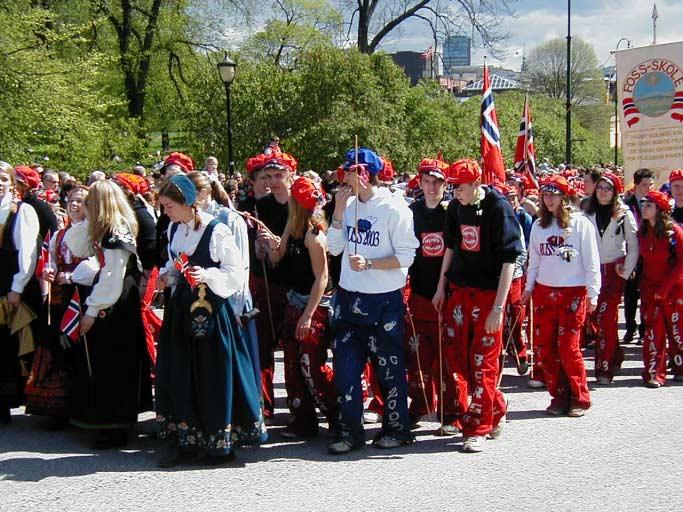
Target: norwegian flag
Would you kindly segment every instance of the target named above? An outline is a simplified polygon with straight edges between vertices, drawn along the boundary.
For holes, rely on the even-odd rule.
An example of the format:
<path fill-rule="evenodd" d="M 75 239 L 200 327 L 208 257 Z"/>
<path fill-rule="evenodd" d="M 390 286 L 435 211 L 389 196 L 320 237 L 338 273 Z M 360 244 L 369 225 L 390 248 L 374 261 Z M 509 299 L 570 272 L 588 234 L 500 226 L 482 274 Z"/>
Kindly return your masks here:
<path fill-rule="evenodd" d="M 483 168 L 483 176 L 482 181 L 486 184 L 505 183 L 505 171 L 503 158 L 500 143 L 500 136 L 495 108 L 494 99 L 488 69 L 486 64 L 484 64 L 483 89 L 482 96 L 480 121 L 481 127 L 481 152 Z"/>
<path fill-rule="evenodd" d="M 640 121 L 640 113 L 636 106 L 634 101 L 632 97 L 628 97 L 623 99 L 623 111 L 625 120 L 629 128 L 636 124 Z"/>
<path fill-rule="evenodd" d="M 74 342 L 78 342 L 81 319 L 81 309 L 79 292 L 76 286 L 71 300 L 65 312 L 60 325 L 60 331 Z"/>
<path fill-rule="evenodd" d="M 45 268 L 50 265 L 50 257 L 49 248 L 50 236 L 51 234 L 48 230 L 41 245 L 39 257 L 36 266 L 35 273 L 36 277 L 41 278 Z"/>
<path fill-rule="evenodd" d="M 421 52 L 421 57 L 423 60 L 427 60 L 431 58 L 435 55 L 435 51 L 433 47 L 431 45 L 427 50 L 422 53 Z"/>
<path fill-rule="evenodd" d="M 671 118 L 680 122 L 683 123 L 683 91 L 679 91 L 675 93 L 675 97 L 671 109 L 673 111 L 671 114 Z"/>
<path fill-rule="evenodd" d="M 533 137 L 533 129 L 529 98 L 528 93 L 525 97 L 524 106 L 516 148 L 515 155 L 515 162 L 514 166 L 515 172 L 519 173 L 527 177 L 535 189 L 539 189 L 536 173 L 535 153 Z"/>
<path fill-rule="evenodd" d="M 185 253 L 181 253 L 178 257 L 175 258 L 174 263 L 175 268 L 184 276 L 191 288 L 195 287 L 197 283 L 195 279 L 190 276 L 189 271 L 192 266 L 189 261 L 188 257 Z"/>

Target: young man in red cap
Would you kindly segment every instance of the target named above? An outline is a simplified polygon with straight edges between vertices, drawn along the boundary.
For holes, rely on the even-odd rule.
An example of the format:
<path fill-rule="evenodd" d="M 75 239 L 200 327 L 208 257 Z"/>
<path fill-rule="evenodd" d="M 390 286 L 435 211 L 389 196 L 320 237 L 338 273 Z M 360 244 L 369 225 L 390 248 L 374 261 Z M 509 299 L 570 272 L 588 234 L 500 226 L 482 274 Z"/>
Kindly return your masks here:
<path fill-rule="evenodd" d="M 292 283 L 289 278 L 288 265 L 289 258 L 286 254 L 275 266 L 270 262 L 269 255 L 271 245 L 276 246 L 285 229 L 288 218 L 290 191 L 298 163 L 291 155 L 276 150 L 270 153 L 258 155 L 247 162 L 247 168 L 253 171 L 258 170 L 265 175 L 270 193 L 258 199 L 255 204 L 255 215 L 270 231 L 257 227 L 256 238 L 253 250 L 258 262 L 251 267 L 250 284 L 255 306 L 262 312 L 256 318 L 260 357 L 262 390 L 264 406 L 264 416 L 267 422 L 272 421 L 274 410 L 274 389 L 273 385 L 274 365 L 274 351 L 279 342 L 279 333 L 287 303 L 287 292 Z"/>
<path fill-rule="evenodd" d="M 444 312 L 447 325 L 446 350 L 448 362 L 455 370 L 459 412 L 464 438 L 463 451 L 468 452 L 482 452 L 488 435 L 494 438 L 500 436 L 506 412 L 506 401 L 498 386 L 505 302 L 513 276 L 515 262 L 523 251 L 521 228 L 509 203 L 496 189 L 481 184 L 482 173 L 478 164 L 471 160 L 460 160 L 450 165 L 449 174 L 454 187 L 456 199 L 448 207 L 445 229 L 446 250 L 441 271 L 441 276 L 433 301 L 434 307 L 440 311 L 446 300 L 447 284 L 451 292 Z M 469 406 L 470 382 L 474 385 Z"/>
<path fill-rule="evenodd" d="M 672 217 L 679 225 L 683 225 L 683 169 L 675 169 L 677 170 L 672 170 L 669 176 L 669 180 L 671 195 L 674 201 L 674 205 L 672 213 Z"/>
<path fill-rule="evenodd" d="M 335 441 L 329 445 L 329 452 L 339 454 L 364 446 L 363 407 L 360 376 L 367 358 L 371 359 L 385 402 L 382 426 L 373 443 L 377 448 L 394 448 L 413 441 L 408 413 L 406 371 L 403 347 L 404 337 L 404 306 L 402 290 L 405 286 L 408 269 L 413 261 L 418 242 L 414 235 L 412 214 L 403 200 L 392 195 L 387 189 L 378 187 L 377 175 L 383 166 L 380 157 L 372 150 L 361 148 L 347 152 L 343 185 L 337 193 L 333 220 L 328 231 L 328 248 L 332 255 L 343 254 L 340 280 L 335 300 L 333 323 L 335 385 L 339 395 L 341 419 Z"/>
<path fill-rule="evenodd" d="M 446 380 L 446 397 L 444 404 L 438 403 L 442 394 L 438 375 L 448 373 L 448 368 L 439 369 L 439 331 L 443 328 L 439 323 L 439 315 L 432 306 L 431 301 L 439 281 L 443 259 L 446 249 L 444 237 L 444 228 L 448 203 L 445 193 L 448 164 L 441 160 L 428 158 L 422 160 L 418 166 L 418 174 L 423 196 L 408 206 L 413 211 L 414 231 L 420 245 L 416 252 L 415 259 L 409 270 L 410 292 L 408 303 L 410 317 L 406 326 L 408 381 L 409 386 L 408 394 L 411 399 L 409 414 L 413 424 L 417 423 L 420 417 L 446 405 L 442 416 L 453 420 L 457 417 L 456 402 L 456 391 L 450 380 Z M 449 422 L 445 421 L 442 427 L 446 431 L 455 429 Z"/>

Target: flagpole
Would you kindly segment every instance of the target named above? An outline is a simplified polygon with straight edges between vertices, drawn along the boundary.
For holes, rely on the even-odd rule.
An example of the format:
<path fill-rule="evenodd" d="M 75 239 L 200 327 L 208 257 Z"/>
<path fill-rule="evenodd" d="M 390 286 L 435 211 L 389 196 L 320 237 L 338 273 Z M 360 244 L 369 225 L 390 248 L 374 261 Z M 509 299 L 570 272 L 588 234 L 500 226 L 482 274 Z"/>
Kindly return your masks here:
<path fill-rule="evenodd" d="M 357 249 L 359 233 L 358 224 L 358 206 L 359 200 L 360 182 L 360 178 L 358 166 L 359 162 L 358 152 L 359 148 L 358 136 L 356 133 L 355 138 L 355 155 L 356 177 L 355 209 L 354 227 L 355 231 L 354 254 L 355 256 L 357 253 Z"/>
<path fill-rule="evenodd" d="M 51 282 L 47 282 L 47 325 L 50 326 L 51 324 Z"/>

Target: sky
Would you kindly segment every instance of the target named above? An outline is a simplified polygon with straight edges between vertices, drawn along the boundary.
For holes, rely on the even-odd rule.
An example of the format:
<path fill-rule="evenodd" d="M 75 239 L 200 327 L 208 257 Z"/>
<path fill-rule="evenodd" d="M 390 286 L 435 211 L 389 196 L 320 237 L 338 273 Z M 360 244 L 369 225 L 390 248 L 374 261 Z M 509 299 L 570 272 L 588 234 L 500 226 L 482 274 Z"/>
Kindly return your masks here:
<path fill-rule="evenodd" d="M 652 45 L 653 32 L 651 16 L 654 2 L 650 0 L 572 0 L 572 35 L 584 39 L 595 48 L 599 63 L 604 66 L 613 65 L 614 59 L 610 54 L 621 37 L 626 37 L 632 41 L 634 47 Z M 537 45 L 555 37 L 567 37 L 567 0 L 519 0 L 513 7 L 515 15 L 503 18 L 503 25 L 512 35 L 506 42 L 507 54 L 499 63 L 508 68 L 518 70 L 521 66 L 522 54 Z M 683 0 L 657 0 L 657 44 L 683 40 L 681 25 L 683 18 Z M 431 32 L 425 24 L 413 22 L 403 30 L 400 38 L 382 46 L 384 51 L 409 50 L 423 51 L 431 45 Z M 487 52 L 483 50 L 474 50 L 472 57 L 472 65 L 481 65 Z M 624 41 L 619 48 L 626 48 Z"/>

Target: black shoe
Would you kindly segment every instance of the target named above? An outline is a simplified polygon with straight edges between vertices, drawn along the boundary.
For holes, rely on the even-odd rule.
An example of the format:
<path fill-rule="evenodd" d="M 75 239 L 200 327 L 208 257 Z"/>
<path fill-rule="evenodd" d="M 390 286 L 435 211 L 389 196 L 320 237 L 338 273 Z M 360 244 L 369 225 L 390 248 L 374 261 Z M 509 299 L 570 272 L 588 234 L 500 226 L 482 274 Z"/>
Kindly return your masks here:
<path fill-rule="evenodd" d="M 179 465 L 192 464 L 203 462 L 206 457 L 201 453 L 196 450 L 185 448 L 181 448 L 176 444 L 174 444 L 164 450 L 157 463 L 157 467 L 164 468 L 174 467 Z"/>
<path fill-rule="evenodd" d="M 124 447 L 128 441 L 127 431 L 123 429 L 113 429 L 111 430 L 102 430 L 99 432 L 94 444 L 94 448 L 100 450 L 114 449 Z"/>
<path fill-rule="evenodd" d="M 518 364 L 517 365 L 517 369 L 518 375 L 523 376 L 527 374 L 529 370 L 529 365 L 527 361 L 523 359 L 520 359 Z"/>
<path fill-rule="evenodd" d="M 626 332 L 623 339 L 623 343 L 630 343 L 633 341 L 635 333 L 635 328 L 627 328 Z"/>
<path fill-rule="evenodd" d="M 202 464 L 210 466 L 217 466 L 229 463 L 235 461 L 236 457 L 235 453 L 232 451 L 228 453 L 223 455 L 208 456 L 210 455 L 204 456 L 201 460 Z"/>

